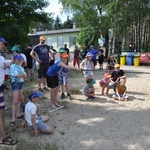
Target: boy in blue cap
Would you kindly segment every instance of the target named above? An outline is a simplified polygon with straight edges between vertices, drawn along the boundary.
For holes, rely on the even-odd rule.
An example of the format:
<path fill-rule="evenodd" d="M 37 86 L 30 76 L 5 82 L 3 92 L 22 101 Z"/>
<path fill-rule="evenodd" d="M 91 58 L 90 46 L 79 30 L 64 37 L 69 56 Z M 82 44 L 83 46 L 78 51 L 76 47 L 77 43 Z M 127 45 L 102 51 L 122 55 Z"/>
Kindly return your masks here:
<path fill-rule="evenodd" d="M 96 83 L 93 79 L 88 79 L 87 81 L 87 85 L 85 85 L 83 89 L 83 93 L 86 97 L 86 100 L 91 100 L 89 99 L 94 98 L 95 94 L 95 89 L 93 85 Z"/>
<path fill-rule="evenodd" d="M 25 109 L 25 123 L 27 123 L 31 128 L 32 130 L 33 128 L 34 135 L 37 136 L 41 133 L 51 134 L 52 133 L 52 129 L 49 125 L 48 126 L 45 122 L 49 120 L 49 117 L 47 116 L 38 116 L 37 113 L 37 106 L 35 104 L 39 102 L 40 98 L 44 95 L 38 91 L 32 91 L 29 96 L 30 101 L 26 104 Z"/>

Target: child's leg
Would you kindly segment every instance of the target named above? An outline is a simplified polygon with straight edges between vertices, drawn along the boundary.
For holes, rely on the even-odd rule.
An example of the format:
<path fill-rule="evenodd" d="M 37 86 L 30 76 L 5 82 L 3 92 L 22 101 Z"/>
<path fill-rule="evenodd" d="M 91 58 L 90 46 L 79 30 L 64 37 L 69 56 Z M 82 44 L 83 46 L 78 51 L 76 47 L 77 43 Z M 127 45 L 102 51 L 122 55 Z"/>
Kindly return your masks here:
<path fill-rule="evenodd" d="M 41 116 L 41 117 L 44 123 L 45 122 L 49 121 L 49 116 Z"/>
<path fill-rule="evenodd" d="M 50 96 L 51 104 L 52 109 L 53 108 L 58 108 L 55 106 L 55 102 L 56 92 L 57 88 L 56 90 L 57 87 L 53 88 L 51 88 Z"/>

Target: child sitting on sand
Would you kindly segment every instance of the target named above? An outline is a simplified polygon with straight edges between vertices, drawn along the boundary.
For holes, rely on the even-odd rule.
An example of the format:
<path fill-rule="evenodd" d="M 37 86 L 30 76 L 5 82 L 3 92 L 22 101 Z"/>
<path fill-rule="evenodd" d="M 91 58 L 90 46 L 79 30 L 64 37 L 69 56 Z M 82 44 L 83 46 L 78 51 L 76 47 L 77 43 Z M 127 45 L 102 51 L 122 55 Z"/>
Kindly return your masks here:
<path fill-rule="evenodd" d="M 36 137 L 37 136 L 41 133 L 51 134 L 52 133 L 52 129 L 49 125 L 48 126 L 45 122 L 49 120 L 49 117 L 47 116 L 38 116 L 36 112 L 37 112 L 37 108 L 36 103 L 38 103 L 40 99 L 43 95 L 43 94 L 37 91 L 33 91 L 29 96 L 30 101 L 26 104 L 25 109 L 25 121 L 24 128 L 27 122 L 27 124 L 31 127 L 29 128 L 33 129 L 33 133 Z"/>
<path fill-rule="evenodd" d="M 83 93 L 86 97 L 86 100 L 91 100 L 89 99 L 94 98 L 95 94 L 95 89 L 93 85 L 96 83 L 93 79 L 87 79 L 87 85 L 85 85 L 83 89 Z"/>
<path fill-rule="evenodd" d="M 101 79 L 99 83 L 101 88 L 102 88 L 102 92 L 101 95 L 104 95 L 104 92 L 106 88 L 106 95 L 108 95 L 108 89 L 109 91 L 108 85 L 111 80 L 110 77 L 112 76 L 108 73 L 106 73 L 105 72 L 104 77 L 102 80 Z"/>
<path fill-rule="evenodd" d="M 128 99 L 128 95 L 127 97 L 126 92 L 127 89 L 125 85 L 118 85 L 116 89 L 116 92 L 113 96 L 114 100 L 125 101 L 129 100 Z"/>

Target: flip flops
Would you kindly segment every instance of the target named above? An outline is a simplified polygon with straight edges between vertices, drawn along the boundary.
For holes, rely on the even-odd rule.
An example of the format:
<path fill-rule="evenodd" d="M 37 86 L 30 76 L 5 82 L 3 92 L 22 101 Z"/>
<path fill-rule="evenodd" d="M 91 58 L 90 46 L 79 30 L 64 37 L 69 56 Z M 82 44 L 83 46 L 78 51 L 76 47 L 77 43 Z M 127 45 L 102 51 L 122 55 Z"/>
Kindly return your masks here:
<path fill-rule="evenodd" d="M 0 143 L 0 144 L 7 145 L 16 145 L 18 142 L 9 136 L 8 136 L 4 139 L 2 139 L 2 143 Z"/>

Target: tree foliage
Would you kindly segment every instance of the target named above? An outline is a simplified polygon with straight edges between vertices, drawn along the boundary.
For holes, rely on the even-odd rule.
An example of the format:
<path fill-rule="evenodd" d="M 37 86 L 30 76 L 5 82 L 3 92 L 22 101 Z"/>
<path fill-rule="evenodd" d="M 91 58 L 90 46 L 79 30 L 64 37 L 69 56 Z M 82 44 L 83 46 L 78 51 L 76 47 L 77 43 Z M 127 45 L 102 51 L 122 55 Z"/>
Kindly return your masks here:
<path fill-rule="evenodd" d="M 1 11 L 0 20 L 0 27 L 1 25 L 0 31 L 0 35 L 6 38 L 9 42 L 10 46 L 11 46 L 18 43 L 22 45 L 26 44 L 29 40 L 28 35 L 29 31 L 34 23 L 48 23 L 51 14 L 49 14 L 45 13 L 43 9 L 47 7 L 49 3 L 45 0 L 15 0 L 17 1 L 9 0 L 1 0 L 0 3 L 0 13 Z"/>

